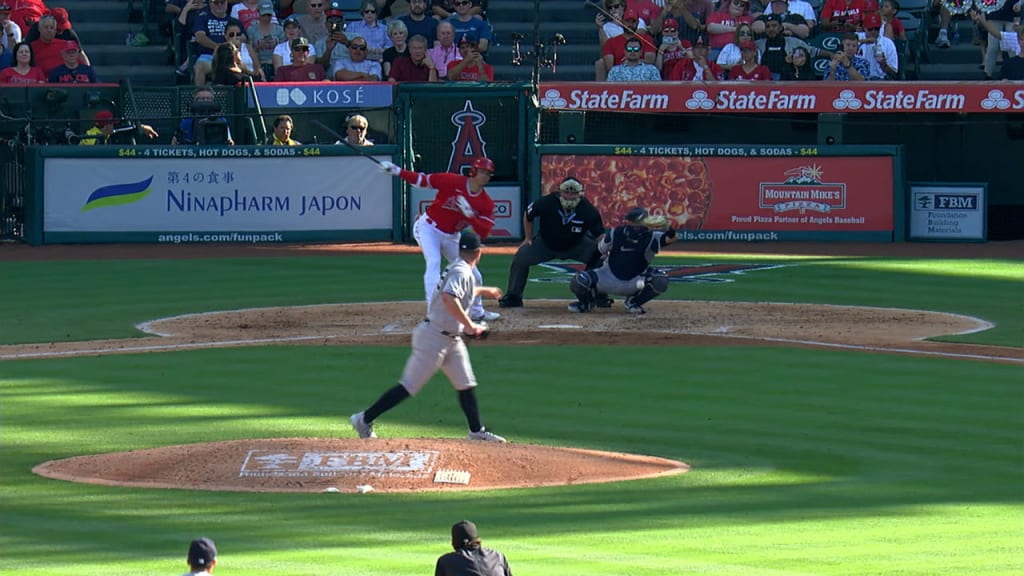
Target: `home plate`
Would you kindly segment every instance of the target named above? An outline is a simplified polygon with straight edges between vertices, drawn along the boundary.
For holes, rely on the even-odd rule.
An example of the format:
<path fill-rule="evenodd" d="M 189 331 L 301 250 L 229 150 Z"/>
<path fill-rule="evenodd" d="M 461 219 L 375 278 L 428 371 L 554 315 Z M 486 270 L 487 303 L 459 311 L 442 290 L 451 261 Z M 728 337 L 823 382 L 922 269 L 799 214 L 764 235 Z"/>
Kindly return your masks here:
<path fill-rule="evenodd" d="M 581 325 L 567 324 L 546 324 L 536 326 L 541 329 L 579 329 L 583 327 Z"/>

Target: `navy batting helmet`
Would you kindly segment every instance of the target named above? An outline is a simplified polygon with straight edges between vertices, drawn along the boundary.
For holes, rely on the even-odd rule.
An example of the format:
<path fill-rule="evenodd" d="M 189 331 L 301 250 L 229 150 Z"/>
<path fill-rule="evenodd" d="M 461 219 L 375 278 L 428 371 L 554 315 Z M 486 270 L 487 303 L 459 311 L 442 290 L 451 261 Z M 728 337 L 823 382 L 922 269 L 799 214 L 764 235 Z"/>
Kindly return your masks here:
<path fill-rule="evenodd" d="M 628 212 L 625 217 L 625 221 L 632 223 L 640 223 L 648 217 L 648 213 L 647 209 L 640 207 L 635 207 Z"/>
<path fill-rule="evenodd" d="M 481 157 L 476 159 L 472 165 L 470 172 L 470 176 L 475 176 L 478 170 L 482 169 L 486 170 L 492 174 L 495 172 L 495 165 L 493 161 L 485 157 Z"/>

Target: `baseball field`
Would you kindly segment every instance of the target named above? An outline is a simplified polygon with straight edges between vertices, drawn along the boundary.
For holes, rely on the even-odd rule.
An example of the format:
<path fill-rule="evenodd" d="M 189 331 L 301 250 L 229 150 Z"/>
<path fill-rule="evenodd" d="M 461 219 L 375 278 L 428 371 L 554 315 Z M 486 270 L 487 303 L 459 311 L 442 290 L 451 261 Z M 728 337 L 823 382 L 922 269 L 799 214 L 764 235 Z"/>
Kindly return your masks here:
<path fill-rule="evenodd" d="M 190 539 L 208 535 L 220 549 L 216 575 L 431 575 L 436 557 L 450 550 L 448 527 L 464 517 L 479 525 L 483 544 L 505 552 L 516 575 L 1015 575 L 1024 573 L 1024 242 L 963 245 L 675 245 L 655 263 L 673 267 L 677 281 L 641 318 L 627 320 L 620 304 L 582 319 L 565 311 L 568 273 L 555 268 L 534 268 L 522 310 L 508 310 L 488 341 L 470 344 L 484 422 L 516 448 L 539 446 L 621 453 L 686 463 L 686 472 L 622 481 L 483 489 L 477 485 L 360 493 L 339 480 L 337 493 L 320 490 L 335 478 L 293 479 L 285 489 L 217 489 L 192 483 L 225 463 L 189 446 L 221 442 L 257 446 L 269 439 L 329 446 L 358 444 L 347 418 L 396 382 L 408 353 L 408 331 L 420 312 L 422 257 L 412 249 L 378 247 L 0 246 L 0 572 L 30 575 L 181 574 Z M 466 427 L 451 389 L 439 373 L 425 390 L 380 419 L 377 431 L 388 445 L 451 439 L 466 467 L 474 466 L 474 446 L 463 441 Z M 32 472 L 46 462 L 123 452 L 112 477 L 182 477 L 182 485 L 159 488 L 54 479 Z M 486 284 L 505 286 L 511 249 L 489 249 L 481 265 Z M 152 470 L 131 455 L 165 447 L 178 450 L 173 470 Z M 473 477 L 500 476 L 516 462 L 490 456 Z"/>

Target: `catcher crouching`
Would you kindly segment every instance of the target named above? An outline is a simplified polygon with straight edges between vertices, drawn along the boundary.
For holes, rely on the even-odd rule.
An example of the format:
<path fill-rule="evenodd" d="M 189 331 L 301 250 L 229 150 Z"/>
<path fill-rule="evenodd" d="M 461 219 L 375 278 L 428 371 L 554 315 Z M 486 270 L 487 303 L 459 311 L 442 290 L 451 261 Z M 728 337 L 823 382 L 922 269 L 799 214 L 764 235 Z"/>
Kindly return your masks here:
<path fill-rule="evenodd" d="M 625 224 L 612 229 L 597 246 L 604 259 L 603 265 L 596 269 L 577 273 L 570 282 L 570 288 L 578 300 L 568 305 L 569 312 L 585 313 L 594 309 L 597 293 L 625 295 L 625 308 L 628 313 L 638 315 L 645 313 L 643 305 L 666 291 L 668 286 L 668 276 L 650 265 L 659 250 L 677 239 L 676 231 L 669 226 L 669 221 L 664 216 L 651 216 L 646 209 L 638 207 L 630 210 L 625 217 Z"/>

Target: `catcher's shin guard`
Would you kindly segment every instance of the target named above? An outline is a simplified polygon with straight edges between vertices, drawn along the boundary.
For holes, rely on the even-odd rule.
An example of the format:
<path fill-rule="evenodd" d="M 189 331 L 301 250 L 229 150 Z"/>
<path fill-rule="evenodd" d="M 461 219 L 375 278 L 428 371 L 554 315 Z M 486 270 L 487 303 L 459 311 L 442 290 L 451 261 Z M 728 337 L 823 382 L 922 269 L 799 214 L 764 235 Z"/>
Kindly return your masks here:
<path fill-rule="evenodd" d="M 588 305 L 592 309 L 595 298 L 596 287 L 598 280 L 596 272 L 592 271 L 584 271 L 576 274 L 570 282 L 570 289 L 578 299 L 580 303 Z"/>
<path fill-rule="evenodd" d="M 637 305 L 643 305 L 666 291 L 668 287 L 668 276 L 662 271 L 655 268 L 649 268 L 645 275 L 644 288 L 632 297 L 633 303 Z"/>

